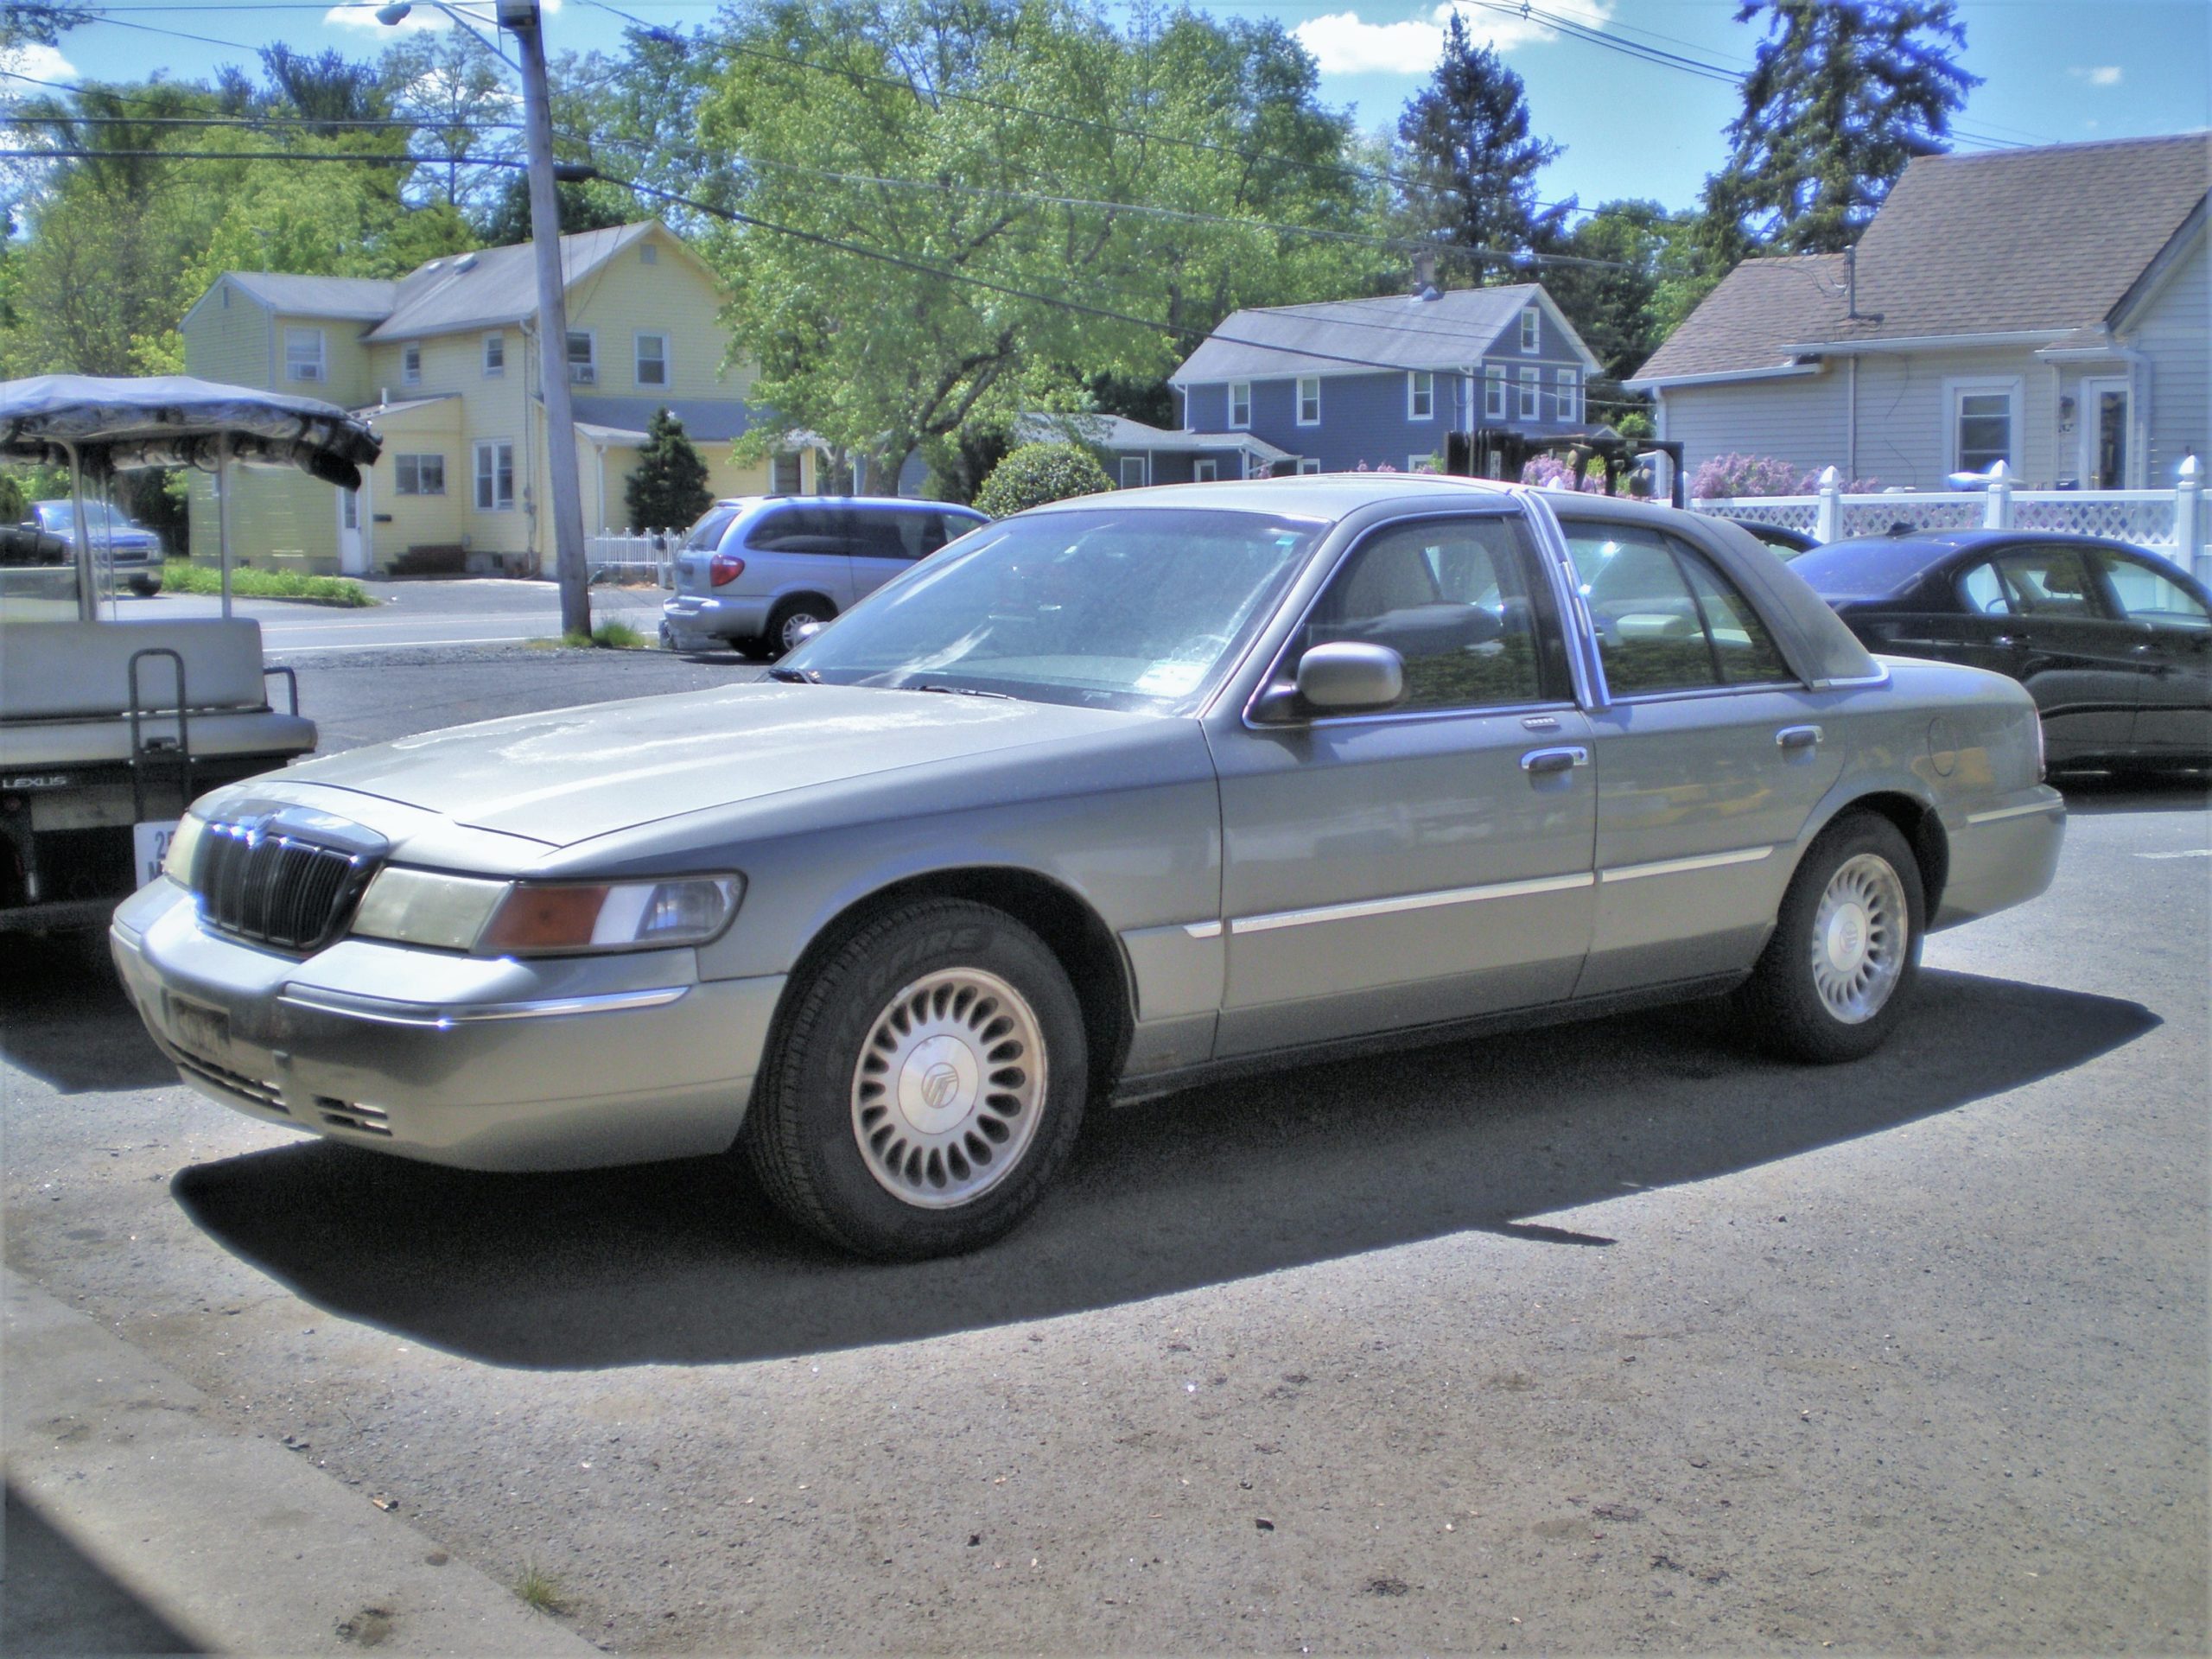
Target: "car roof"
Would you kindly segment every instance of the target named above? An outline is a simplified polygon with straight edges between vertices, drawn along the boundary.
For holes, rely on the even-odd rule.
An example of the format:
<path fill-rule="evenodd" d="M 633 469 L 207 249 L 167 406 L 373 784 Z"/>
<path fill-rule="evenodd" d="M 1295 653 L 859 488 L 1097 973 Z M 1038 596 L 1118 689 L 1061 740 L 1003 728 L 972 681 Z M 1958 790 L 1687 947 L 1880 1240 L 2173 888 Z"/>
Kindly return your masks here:
<path fill-rule="evenodd" d="M 817 506 L 892 508 L 926 511 L 945 511 L 985 518 L 977 509 L 958 504 L 907 497 L 764 494 L 717 499 L 715 506 L 745 511 L 772 505 L 797 505 Z"/>
<path fill-rule="evenodd" d="M 1193 506 L 1267 512 L 1332 521 L 1368 505 L 1424 499 L 1442 502 L 1468 499 L 1471 493 L 1505 496 L 1529 486 L 1444 474 L 1356 472 L 1157 486 L 1104 493 L 1115 506 Z M 1099 507 L 1103 504 L 1097 493 L 1047 504 L 1028 511 L 1040 512 Z"/>

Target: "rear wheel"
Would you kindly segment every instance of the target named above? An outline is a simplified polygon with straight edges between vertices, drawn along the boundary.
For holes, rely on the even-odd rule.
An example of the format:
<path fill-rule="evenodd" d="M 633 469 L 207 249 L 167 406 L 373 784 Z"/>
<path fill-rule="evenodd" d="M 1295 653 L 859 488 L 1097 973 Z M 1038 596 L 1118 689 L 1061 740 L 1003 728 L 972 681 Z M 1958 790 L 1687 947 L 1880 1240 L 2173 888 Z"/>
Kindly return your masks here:
<path fill-rule="evenodd" d="M 1862 1058 L 1879 1046 L 1903 1015 L 1916 974 L 1924 923 L 1924 896 L 1918 866 L 1903 835 L 1885 818 L 1860 811 L 1837 820 L 1811 846 L 1783 898 L 1774 932 L 1751 978 L 1737 995 L 1738 1006 L 1760 1042 L 1787 1057 L 1815 1063 L 1834 1063 Z"/>
<path fill-rule="evenodd" d="M 779 657 L 801 644 L 804 629 L 827 622 L 836 614 L 835 606 L 817 595 L 801 595 L 783 601 L 772 611 L 760 642 L 769 658 Z"/>
<path fill-rule="evenodd" d="M 798 1223 L 843 1248 L 879 1258 L 918 1259 L 969 1250 L 1008 1231 L 1037 1202 L 1073 1145 L 1088 1089 L 1087 1058 L 1079 1006 L 1064 970 L 1036 935 L 1001 912 L 966 901 L 930 900 L 903 907 L 865 925 L 837 948 L 804 987 L 758 1087 L 740 1144 L 772 1199 Z"/>

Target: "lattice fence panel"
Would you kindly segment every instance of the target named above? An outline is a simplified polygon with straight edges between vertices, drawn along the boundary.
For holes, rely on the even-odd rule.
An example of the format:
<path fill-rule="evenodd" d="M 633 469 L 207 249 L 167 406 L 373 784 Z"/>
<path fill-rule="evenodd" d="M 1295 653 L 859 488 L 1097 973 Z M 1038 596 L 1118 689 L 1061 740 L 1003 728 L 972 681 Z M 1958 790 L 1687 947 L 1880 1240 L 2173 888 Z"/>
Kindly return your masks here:
<path fill-rule="evenodd" d="M 2112 493 L 2094 495 L 2070 493 L 2015 493 L 2012 501 L 2012 524 L 2017 528 L 2061 531 L 2116 539 L 2147 548 L 2171 549 L 2176 541 L 2176 507 L 2173 495 L 2162 492 L 2136 499 Z"/>
<path fill-rule="evenodd" d="M 1816 527 L 1819 507 L 1818 498 L 1759 498 L 1709 499 L 1692 503 L 1697 511 L 1737 521 L 1768 524 L 1813 534 Z"/>
<path fill-rule="evenodd" d="M 1872 497 L 1844 498 L 1840 506 L 1840 533 L 1846 537 L 1885 534 L 1901 524 L 1912 531 L 1942 531 L 1974 528 L 1982 524 L 1986 506 L 1982 496 L 1887 494 Z"/>

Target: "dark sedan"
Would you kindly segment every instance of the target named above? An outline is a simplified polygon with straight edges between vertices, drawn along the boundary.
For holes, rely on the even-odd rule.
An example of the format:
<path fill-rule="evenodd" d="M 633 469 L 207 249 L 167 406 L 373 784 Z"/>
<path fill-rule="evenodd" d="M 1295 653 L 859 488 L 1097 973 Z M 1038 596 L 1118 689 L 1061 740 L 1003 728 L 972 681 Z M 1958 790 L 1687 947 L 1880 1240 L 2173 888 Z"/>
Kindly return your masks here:
<path fill-rule="evenodd" d="M 1972 531 L 1856 538 L 1827 544 L 1793 559 L 1790 568 L 1821 594 L 1869 648 L 1879 653 L 1935 658 L 1997 671 L 2026 684 L 2042 713 L 2051 766 L 2149 770 L 2212 766 L 2212 601 L 2203 586 L 2170 561 L 2120 543 L 2045 532 Z"/>

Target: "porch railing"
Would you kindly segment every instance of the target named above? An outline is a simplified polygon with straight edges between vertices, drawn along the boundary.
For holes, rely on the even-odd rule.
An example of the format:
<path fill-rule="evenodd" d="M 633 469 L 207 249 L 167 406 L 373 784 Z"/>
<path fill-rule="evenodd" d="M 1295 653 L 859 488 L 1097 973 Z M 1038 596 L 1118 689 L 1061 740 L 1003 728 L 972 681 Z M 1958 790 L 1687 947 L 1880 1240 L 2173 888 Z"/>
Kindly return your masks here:
<path fill-rule="evenodd" d="M 2016 489 L 2003 462 L 1996 464 L 1981 490 L 1948 493 L 1846 493 L 1834 467 L 1821 473 L 1817 493 L 1809 495 L 1694 499 L 1692 509 L 1743 522 L 1766 524 L 1797 530 L 1822 542 L 1893 531 L 1922 531 L 1981 528 L 2057 531 L 2120 540 L 2166 557 L 2203 579 L 2212 578 L 2212 552 L 2207 551 L 2208 522 L 2198 460 L 2184 458 L 2177 487 L 2171 490 L 2096 491 Z"/>

